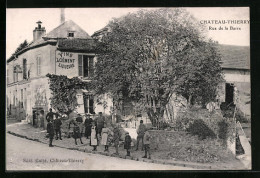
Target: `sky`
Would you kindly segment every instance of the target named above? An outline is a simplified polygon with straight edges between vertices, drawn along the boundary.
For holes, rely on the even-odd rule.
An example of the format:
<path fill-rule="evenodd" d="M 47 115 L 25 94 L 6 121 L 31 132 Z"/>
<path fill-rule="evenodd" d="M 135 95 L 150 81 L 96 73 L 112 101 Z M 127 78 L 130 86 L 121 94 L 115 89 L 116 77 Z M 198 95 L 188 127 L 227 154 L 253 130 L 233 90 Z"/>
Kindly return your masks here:
<path fill-rule="evenodd" d="M 6 57 L 9 58 L 18 46 L 26 39 L 30 43 L 33 39 L 33 29 L 37 26 L 36 22 L 40 20 L 43 22 L 42 25 L 46 29 L 46 33 L 48 33 L 60 24 L 60 8 L 31 8 L 21 9 L 17 8 L 13 9 L 6 9 Z M 135 12 L 139 10 L 139 8 L 65 8 L 65 20 L 72 20 L 82 28 L 90 35 L 107 25 L 110 20 L 127 14 L 130 12 Z M 221 44 L 226 44 L 244 46 L 249 46 L 250 42 L 249 24 L 233 24 L 232 27 L 239 27 L 241 30 L 217 30 L 221 26 L 227 26 L 229 29 L 231 25 L 212 25 L 206 24 L 207 32 L 207 36 L 220 43 Z M 199 21 L 204 20 L 250 20 L 249 15 L 249 8 L 245 7 L 230 7 L 226 8 L 220 7 L 222 8 L 185 8 Z M 209 26 L 218 28 L 216 30 L 209 30 Z"/>

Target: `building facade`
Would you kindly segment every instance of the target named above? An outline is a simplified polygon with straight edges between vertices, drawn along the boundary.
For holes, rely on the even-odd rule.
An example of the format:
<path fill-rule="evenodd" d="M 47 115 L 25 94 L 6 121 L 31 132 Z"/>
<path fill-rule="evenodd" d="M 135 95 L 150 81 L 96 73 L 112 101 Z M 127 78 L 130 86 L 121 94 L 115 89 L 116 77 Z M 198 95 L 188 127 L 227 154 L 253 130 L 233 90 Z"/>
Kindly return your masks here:
<path fill-rule="evenodd" d="M 21 119 L 27 119 L 31 124 L 35 125 L 39 111 L 43 109 L 45 116 L 51 106 L 50 103 L 51 92 L 49 86 L 47 74 L 65 75 L 70 78 L 74 77 L 78 77 L 85 81 L 90 81 L 94 71 L 94 64 L 96 60 L 94 49 L 94 40 L 82 29 L 72 21 L 68 21 L 61 23 L 58 27 L 46 34 L 45 28 L 41 26 L 41 22 L 39 20 L 38 25 L 33 32 L 34 39 L 28 46 L 12 55 L 7 61 L 7 67 L 6 72 L 7 80 L 6 95 L 7 115 Z M 109 114 L 110 108 L 112 105 L 112 100 L 107 96 L 103 96 L 107 101 L 107 106 L 105 110 L 103 106 L 96 102 L 97 98 L 93 94 L 93 92 L 85 90 L 78 90 L 77 96 L 79 105 L 76 111 L 81 114 L 86 113 L 93 114 L 96 112 L 105 112 L 105 114 Z"/>

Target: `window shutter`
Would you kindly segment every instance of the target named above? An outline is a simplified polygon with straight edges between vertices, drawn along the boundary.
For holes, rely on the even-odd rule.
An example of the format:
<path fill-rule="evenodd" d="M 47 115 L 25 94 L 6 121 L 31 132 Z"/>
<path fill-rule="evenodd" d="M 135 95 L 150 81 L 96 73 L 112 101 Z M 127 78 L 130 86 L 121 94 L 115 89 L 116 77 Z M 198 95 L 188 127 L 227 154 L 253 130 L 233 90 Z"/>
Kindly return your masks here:
<path fill-rule="evenodd" d="M 23 79 L 27 79 L 27 60 L 25 59 L 23 59 Z"/>
<path fill-rule="evenodd" d="M 90 97 L 89 100 L 89 113 L 93 114 L 94 112 L 94 101 L 93 97 Z"/>
<path fill-rule="evenodd" d="M 93 77 L 94 71 L 94 57 L 89 57 L 89 77 Z"/>
<path fill-rule="evenodd" d="M 78 66 L 79 76 L 83 76 L 83 69 L 82 71 L 83 67 L 83 64 L 82 55 L 79 55 L 78 58 Z"/>

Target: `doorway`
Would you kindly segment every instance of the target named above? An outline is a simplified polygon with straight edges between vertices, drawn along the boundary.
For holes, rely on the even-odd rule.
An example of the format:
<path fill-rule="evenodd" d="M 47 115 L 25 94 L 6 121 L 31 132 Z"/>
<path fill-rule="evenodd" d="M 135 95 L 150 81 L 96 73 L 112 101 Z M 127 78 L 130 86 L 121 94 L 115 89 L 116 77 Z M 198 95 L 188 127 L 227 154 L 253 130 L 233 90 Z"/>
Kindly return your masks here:
<path fill-rule="evenodd" d="M 230 104 L 234 103 L 234 85 L 230 83 L 226 83 L 226 96 L 225 100 L 227 104 L 228 105 L 232 105 Z"/>

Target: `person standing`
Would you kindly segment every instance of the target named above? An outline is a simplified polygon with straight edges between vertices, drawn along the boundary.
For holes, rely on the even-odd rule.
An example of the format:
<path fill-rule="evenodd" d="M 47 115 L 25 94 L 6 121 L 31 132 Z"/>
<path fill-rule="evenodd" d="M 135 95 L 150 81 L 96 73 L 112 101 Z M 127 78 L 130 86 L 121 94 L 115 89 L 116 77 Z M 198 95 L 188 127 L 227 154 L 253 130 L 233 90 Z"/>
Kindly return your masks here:
<path fill-rule="evenodd" d="M 76 121 L 73 121 L 74 126 L 73 130 L 73 134 L 75 141 L 76 146 L 77 144 L 77 139 L 79 138 L 82 145 L 83 143 L 81 137 L 80 127 L 79 124 L 81 124 Z"/>
<path fill-rule="evenodd" d="M 47 125 L 47 132 L 49 135 L 49 147 L 53 147 L 52 143 L 54 135 L 54 126 L 52 120 L 50 120 Z"/>
<path fill-rule="evenodd" d="M 41 127 L 43 127 L 44 123 L 43 125 L 44 119 L 44 112 L 45 111 L 41 110 L 38 117 L 38 125 L 39 129 Z"/>
<path fill-rule="evenodd" d="M 105 119 L 103 115 L 102 116 L 102 112 L 99 112 L 99 116 L 96 118 L 97 128 L 97 133 L 100 137 L 101 136 L 101 132 L 103 127 L 104 127 Z"/>
<path fill-rule="evenodd" d="M 95 122 L 92 122 L 91 132 L 90 145 L 91 146 L 93 146 L 93 150 L 91 151 L 97 151 L 97 145 L 98 141 L 97 136 L 97 130 L 95 124 Z"/>
<path fill-rule="evenodd" d="M 56 136 L 56 140 L 58 140 L 58 135 L 59 137 L 59 139 L 62 140 L 61 135 L 61 128 L 62 122 L 60 118 L 60 116 L 58 116 L 54 121 L 54 127 Z"/>
<path fill-rule="evenodd" d="M 120 131 L 117 124 L 114 126 L 113 133 L 113 140 L 116 151 L 116 153 L 114 154 L 118 155 L 119 154 L 118 150 L 120 137 L 121 137 Z"/>
<path fill-rule="evenodd" d="M 83 119 L 80 114 L 77 114 L 76 121 L 80 129 L 80 131 L 81 137 L 83 135 L 84 127 Z"/>
<path fill-rule="evenodd" d="M 101 141 L 101 145 L 104 145 L 105 146 L 105 150 L 103 151 L 108 151 L 108 136 L 110 132 L 109 127 L 108 129 L 106 124 L 104 124 L 104 128 L 102 128 L 101 136 L 102 135 Z"/>
<path fill-rule="evenodd" d="M 46 118 L 47 122 L 52 121 L 53 123 L 54 118 L 54 114 L 57 118 L 58 114 L 53 112 L 52 113 L 52 108 L 50 108 L 49 111 L 49 113 L 47 113 Z"/>
<path fill-rule="evenodd" d="M 85 126 L 85 135 L 87 139 L 88 139 L 88 138 L 91 134 L 91 130 L 93 119 L 92 121 L 92 117 L 91 119 L 89 113 L 86 117 L 84 124 Z"/>
<path fill-rule="evenodd" d="M 73 110 L 69 110 L 68 118 L 68 122 L 66 123 L 68 123 L 67 132 L 67 137 L 70 138 L 73 132 L 72 127 L 69 126 L 72 124 L 73 124 L 77 117 L 77 112 L 75 110 L 71 111 Z"/>
<path fill-rule="evenodd" d="M 130 137 L 129 132 L 126 132 L 125 135 L 124 149 L 126 149 L 127 153 L 126 157 L 127 156 L 130 156 L 131 142 L 132 142 L 131 135 Z"/>
<path fill-rule="evenodd" d="M 144 145 L 143 140 L 146 128 L 144 124 L 143 125 L 143 120 L 140 120 L 140 124 L 137 130 L 137 135 L 138 133 L 137 138 L 137 145 L 136 150 L 137 152 L 140 140 L 142 140 L 142 150 L 143 152 Z"/>
<path fill-rule="evenodd" d="M 147 152 L 148 154 L 148 159 L 151 159 L 150 146 L 150 135 L 148 130 L 146 130 L 144 136 L 144 144 L 145 152 L 145 156 L 141 157 L 143 158 L 147 158 Z"/>

